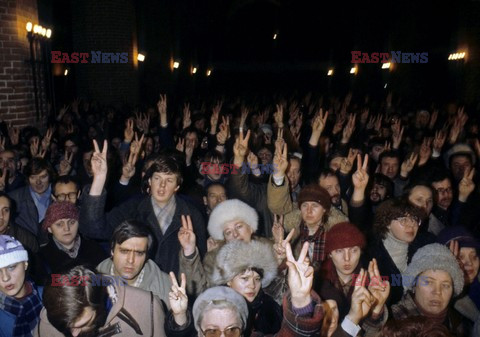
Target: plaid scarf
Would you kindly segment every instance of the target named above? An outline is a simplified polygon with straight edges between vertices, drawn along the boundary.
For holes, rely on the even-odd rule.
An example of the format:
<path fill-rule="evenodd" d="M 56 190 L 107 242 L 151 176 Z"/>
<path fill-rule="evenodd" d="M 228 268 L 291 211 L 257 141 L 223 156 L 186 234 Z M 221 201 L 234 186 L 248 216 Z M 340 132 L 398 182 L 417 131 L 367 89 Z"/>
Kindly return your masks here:
<path fill-rule="evenodd" d="M 163 234 L 165 234 L 172 221 L 173 217 L 175 213 L 176 205 L 176 201 L 175 196 L 172 196 L 167 204 L 163 208 L 157 205 L 152 196 L 151 201 L 154 211 L 155 215 L 159 224 L 160 224 L 160 228 Z"/>
<path fill-rule="evenodd" d="M 12 297 L 6 296 L 4 293 L 0 292 L 0 310 L 3 310 L 17 317 L 16 318 L 13 331 L 11 337 L 32 336 L 32 332 L 39 321 L 40 312 L 43 306 L 41 299 L 36 288 L 27 280 L 25 286 L 26 286 L 28 295 L 21 299 L 17 299 Z"/>
<path fill-rule="evenodd" d="M 303 223 L 300 225 L 301 239 L 302 248 L 305 241 L 309 241 L 311 246 L 313 243 L 313 256 L 309 255 L 312 264 L 319 265 L 325 260 L 325 246 L 326 232 L 322 224 L 319 228 L 318 228 L 314 235 L 309 235 L 309 230 L 307 226 Z M 310 247 L 309 252 L 312 252 L 312 249 Z"/>

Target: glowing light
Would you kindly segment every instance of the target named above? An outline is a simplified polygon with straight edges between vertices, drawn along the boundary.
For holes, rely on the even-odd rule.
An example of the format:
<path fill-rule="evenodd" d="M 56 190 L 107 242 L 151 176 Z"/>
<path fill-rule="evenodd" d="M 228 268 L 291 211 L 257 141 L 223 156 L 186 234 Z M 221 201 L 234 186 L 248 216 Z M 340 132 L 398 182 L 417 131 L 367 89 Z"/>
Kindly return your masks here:
<path fill-rule="evenodd" d="M 450 60 L 460 60 L 465 58 L 466 54 L 465 52 L 459 52 L 450 54 L 449 53 L 448 60 L 452 61 Z"/>
<path fill-rule="evenodd" d="M 36 24 L 35 24 L 33 28 L 33 33 L 37 34 L 39 32 L 40 26 Z"/>
<path fill-rule="evenodd" d="M 69 72 L 68 69 L 65 69 L 64 74 L 64 76 L 67 76 Z"/>
<path fill-rule="evenodd" d="M 273 36 L 273 40 L 276 40 L 277 39 L 277 35 L 276 32 Z"/>
<path fill-rule="evenodd" d="M 140 53 L 137 55 L 137 59 L 139 62 L 143 62 L 145 59 L 145 55 L 144 55 Z"/>
<path fill-rule="evenodd" d="M 333 74 L 333 69 L 329 69 L 327 73 L 327 76 L 332 76 Z"/>
<path fill-rule="evenodd" d="M 180 64 L 178 61 L 175 61 L 173 64 L 173 68 L 178 69 Z"/>
<path fill-rule="evenodd" d="M 197 68 L 195 67 L 193 67 L 192 72 L 192 74 L 195 74 L 197 72 Z"/>
<path fill-rule="evenodd" d="M 391 65 L 391 63 L 389 62 L 385 63 L 382 64 L 382 69 L 389 69 Z"/>
<path fill-rule="evenodd" d="M 33 26 L 32 22 L 27 22 L 26 27 L 27 32 L 31 32 L 33 27 Z"/>
<path fill-rule="evenodd" d="M 210 76 L 212 72 L 213 71 L 209 69 L 208 71 L 207 69 L 206 75 L 209 76 Z"/>
<path fill-rule="evenodd" d="M 356 75 L 358 71 L 358 68 L 356 67 L 352 67 L 350 70 L 350 74 L 352 74 Z"/>
<path fill-rule="evenodd" d="M 50 38 L 52 34 L 52 30 L 51 29 L 47 29 L 46 32 L 46 37 L 49 38 Z"/>
<path fill-rule="evenodd" d="M 46 28 L 42 27 L 41 33 L 40 34 L 45 37 L 46 35 Z"/>

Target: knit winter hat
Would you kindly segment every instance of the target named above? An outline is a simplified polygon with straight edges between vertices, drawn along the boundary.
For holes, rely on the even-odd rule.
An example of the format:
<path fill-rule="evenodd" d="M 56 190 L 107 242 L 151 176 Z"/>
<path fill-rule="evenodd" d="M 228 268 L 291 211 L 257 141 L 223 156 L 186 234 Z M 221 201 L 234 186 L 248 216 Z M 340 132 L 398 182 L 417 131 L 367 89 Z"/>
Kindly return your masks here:
<path fill-rule="evenodd" d="M 252 228 L 253 233 L 255 233 L 258 227 L 258 216 L 256 210 L 245 203 L 237 199 L 231 199 L 222 202 L 215 207 L 210 216 L 207 229 L 211 237 L 212 237 L 216 240 L 224 240 L 223 230 L 226 223 L 235 220 L 243 221 Z"/>
<path fill-rule="evenodd" d="M 6 235 L 0 235 L 0 269 L 10 265 L 18 263 L 23 261 L 28 262 L 28 255 L 22 244 L 14 238 L 10 236 Z"/>
<path fill-rule="evenodd" d="M 77 207 L 72 203 L 68 201 L 57 201 L 50 205 L 47 210 L 45 216 L 42 227 L 45 230 L 57 221 L 61 219 L 74 219 L 78 221 L 79 217 L 79 212 Z"/>
<path fill-rule="evenodd" d="M 437 238 L 437 242 L 444 245 L 449 246 L 450 242 L 454 240 L 458 242 L 460 248 L 466 247 L 471 248 L 480 249 L 480 242 L 465 228 L 461 226 L 456 226 L 452 227 L 448 227 L 444 229 L 438 234 Z"/>
<path fill-rule="evenodd" d="M 216 285 L 223 285 L 232 280 L 234 277 L 248 269 L 253 268 L 259 269 L 263 271 L 262 284 L 262 288 L 267 287 L 277 275 L 277 261 L 271 243 L 259 240 L 253 240 L 247 243 L 239 240 L 235 240 L 228 243 L 221 247 L 216 256 L 216 263 L 211 278 L 212 283 Z"/>
<path fill-rule="evenodd" d="M 217 301 L 225 301 L 230 303 L 234 305 L 237 309 L 242 321 L 242 330 L 245 328 L 247 320 L 248 314 L 248 309 L 246 301 L 243 296 L 234 290 L 228 287 L 222 286 L 218 286 L 207 289 L 199 295 L 194 303 L 192 311 L 195 327 L 197 331 L 201 331 L 199 317 L 201 313 L 205 312 L 205 309 L 210 305 L 215 305 Z"/>
<path fill-rule="evenodd" d="M 312 183 L 302 188 L 299 194 L 298 199 L 298 203 L 299 209 L 304 202 L 312 201 L 320 203 L 327 213 L 330 211 L 331 205 L 331 201 L 329 193 L 323 188 L 316 183 Z"/>
<path fill-rule="evenodd" d="M 476 157 L 474 152 L 471 147 L 467 144 L 456 144 L 448 151 L 445 153 L 444 158 L 445 164 L 447 168 L 450 168 L 450 161 L 453 156 L 460 155 L 465 155 L 470 157 L 472 162 L 472 165 L 475 165 L 476 161 Z"/>
<path fill-rule="evenodd" d="M 442 270 L 447 272 L 452 279 L 454 288 L 454 295 L 457 296 L 462 292 L 464 285 L 464 274 L 459 265 L 455 257 L 447 247 L 438 243 L 434 243 L 425 246 L 417 250 L 402 277 L 404 280 L 408 280 L 404 284 L 404 288 L 408 290 L 412 289 L 415 283 L 413 280 L 424 271 L 431 270 Z M 422 282 L 420 279 L 419 283 L 421 286 Z"/>
<path fill-rule="evenodd" d="M 337 249 L 341 249 L 351 247 L 358 246 L 363 249 L 366 245 L 366 241 L 364 235 L 355 225 L 348 222 L 343 222 L 333 226 L 326 234 L 325 245 L 325 252 L 328 256 L 328 254 Z"/>

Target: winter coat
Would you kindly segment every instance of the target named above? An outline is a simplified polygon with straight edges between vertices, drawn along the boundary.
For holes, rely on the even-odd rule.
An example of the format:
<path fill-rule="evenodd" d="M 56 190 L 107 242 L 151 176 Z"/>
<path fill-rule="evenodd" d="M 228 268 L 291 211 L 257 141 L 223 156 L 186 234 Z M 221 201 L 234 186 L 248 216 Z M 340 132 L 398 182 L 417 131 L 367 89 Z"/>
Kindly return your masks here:
<path fill-rule="evenodd" d="M 123 336 L 128 337 L 140 335 L 147 337 L 166 336 L 164 329 L 164 313 L 159 300 L 151 293 L 140 289 L 128 286 L 121 286 L 115 285 L 114 289 L 116 293 L 117 299 L 108 313 L 105 325 L 101 329 L 101 333 L 96 337 L 109 336 L 119 337 Z M 40 315 L 40 322 L 35 331 L 34 337 L 60 337 L 64 336 L 49 322 L 45 308 L 43 308 Z"/>
<path fill-rule="evenodd" d="M 170 305 L 168 296 L 171 289 L 171 281 L 169 275 L 162 271 L 160 269 L 152 260 L 148 259 L 144 266 L 144 272 L 143 279 L 138 288 L 142 289 L 146 291 L 151 291 L 155 295 L 165 304 L 168 309 L 170 309 Z M 98 272 L 108 275 L 110 275 L 111 268 L 113 264 L 112 258 L 107 258 L 99 264 L 96 268 Z"/>
<path fill-rule="evenodd" d="M 406 292 L 399 303 L 391 307 L 391 314 L 393 319 L 398 320 L 405 319 L 409 317 L 416 316 L 422 316 L 414 300 L 413 293 L 409 291 L 410 292 Z M 465 336 L 465 327 L 462 321 L 462 317 L 452 308 L 448 308 L 448 311 L 444 322 L 443 323 L 449 330 L 452 333 L 456 336 Z"/>
<path fill-rule="evenodd" d="M 267 201 L 269 210 L 274 214 L 284 215 L 284 226 L 287 232 L 289 232 L 294 228 L 296 228 L 296 235 L 300 234 L 298 228 L 302 219 L 300 210 L 297 202 L 292 202 L 288 183 L 285 178 L 282 186 L 277 186 L 273 181 L 272 176 L 267 186 Z M 348 217 L 339 210 L 332 206 L 330 210 L 327 222 L 324 227 L 327 231 L 335 224 L 348 221 Z"/>
<path fill-rule="evenodd" d="M 124 221 L 128 219 L 134 219 L 143 222 L 151 231 L 154 237 L 154 244 L 151 251 L 152 253 L 151 259 L 159 266 L 162 271 L 168 272 L 172 271 L 177 275 L 179 268 L 179 263 L 178 252 L 182 249 L 178 240 L 178 232 L 181 227 L 181 215 L 190 215 L 196 237 L 197 246 L 202 257 L 206 250 L 206 227 L 202 215 L 194 206 L 175 195 L 176 206 L 172 221 L 163 235 L 152 205 L 150 196 L 145 196 L 141 198 L 132 199 L 114 208 L 109 212 L 105 214 L 104 209 L 106 198 L 106 193 L 104 190 L 100 196 L 90 196 L 88 192 L 84 194 L 80 214 L 80 224 L 82 232 L 86 235 L 90 237 L 109 240 L 114 229 Z"/>

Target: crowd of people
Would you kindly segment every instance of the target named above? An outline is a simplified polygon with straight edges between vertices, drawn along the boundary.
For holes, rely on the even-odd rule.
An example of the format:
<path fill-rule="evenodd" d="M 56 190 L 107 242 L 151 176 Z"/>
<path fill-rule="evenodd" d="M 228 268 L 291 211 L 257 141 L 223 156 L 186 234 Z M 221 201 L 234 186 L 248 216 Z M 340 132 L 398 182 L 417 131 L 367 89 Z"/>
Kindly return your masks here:
<path fill-rule="evenodd" d="M 222 100 L 167 105 L 167 95 L 161 95 L 156 106 L 137 110 L 101 105 L 77 99 L 49 117 L 46 130 L 0 123 L 0 336 L 171 336 L 175 337 L 304 336 L 480 336 L 480 191 L 477 173 L 480 148 L 478 111 L 468 111 L 454 105 L 428 109 L 404 107 L 389 94 L 383 103 L 353 98 L 351 94 L 327 99 L 310 93 L 297 97 L 245 100 L 227 97 Z"/>

